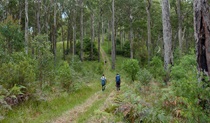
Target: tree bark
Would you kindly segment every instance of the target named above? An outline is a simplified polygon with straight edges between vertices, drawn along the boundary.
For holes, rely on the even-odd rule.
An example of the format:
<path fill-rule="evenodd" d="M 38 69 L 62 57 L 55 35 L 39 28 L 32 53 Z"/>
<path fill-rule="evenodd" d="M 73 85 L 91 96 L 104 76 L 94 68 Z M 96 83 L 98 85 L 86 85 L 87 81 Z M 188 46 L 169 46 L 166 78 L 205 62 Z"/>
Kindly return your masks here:
<path fill-rule="evenodd" d="M 114 18 L 115 14 L 115 10 L 113 9 L 115 9 L 115 5 L 114 4 L 115 0 L 112 0 L 112 54 L 111 52 L 112 60 L 112 68 L 114 71 L 115 67 L 116 54 L 115 45 L 115 33 L 114 35 L 115 31 L 115 24 L 114 26 L 115 22 L 115 16 Z"/>
<path fill-rule="evenodd" d="M 28 54 L 28 21 L 29 23 L 28 14 L 28 0 L 25 0 L 25 53 Z"/>
<path fill-rule="evenodd" d="M 73 11 L 73 57 L 72 57 L 74 60 L 74 56 L 76 52 L 76 6 Z"/>
<path fill-rule="evenodd" d="M 148 37 L 147 42 L 148 46 L 147 44 L 148 56 L 148 64 L 152 56 L 150 55 L 152 55 L 151 52 L 151 14 L 150 13 L 151 3 L 152 5 L 151 0 L 145 0 L 145 3 L 147 1 L 146 5 L 147 19 L 147 31 Z"/>
<path fill-rule="evenodd" d="M 197 68 L 200 74 L 200 72 L 202 72 L 207 75 L 209 76 L 210 74 L 210 37 L 210 21 L 209 8 L 210 10 L 209 2 L 206 0 L 194 0 L 194 32 L 196 44 L 196 48 L 197 64 Z"/>
<path fill-rule="evenodd" d="M 68 25 L 68 29 L 67 29 L 67 54 L 69 54 L 70 53 L 70 29 L 71 29 L 71 25 L 70 25 L 70 17 L 68 18 L 68 24 L 67 25 Z M 70 16 L 70 15 L 69 15 Z"/>
<path fill-rule="evenodd" d="M 93 43 L 95 38 L 94 29 L 94 14 L 92 10 L 91 15 L 91 60 L 93 60 Z"/>
<path fill-rule="evenodd" d="M 56 39 L 57 35 L 56 37 L 56 31 L 57 27 L 56 23 L 57 19 L 56 21 L 57 7 L 57 0 L 54 0 L 54 19 L 53 23 L 54 21 L 53 28 L 54 26 L 53 35 L 53 45 L 54 59 L 54 66 L 56 66 L 56 43 L 57 43 Z"/>
<path fill-rule="evenodd" d="M 41 0 L 37 0 L 37 19 L 36 17 L 37 21 L 37 33 L 40 34 L 41 32 L 40 19 L 40 12 L 41 4 Z"/>
<path fill-rule="evenodd" d="M 101 20 L 102 26 L 102 43 L 104 43 L 104 26 L 103 17 L 103 15 L 101 19 L 103 20 Z"/>
<path fill-rule="evenodd" d="M 99 16 L 98 29 L 98 62 L 100 62 L 100 52 L 101 38 L 100 39 L 101 32 L 101 18 L 102 14 L 101 5 L 101 0 L 99 0 Z"/>
<path fill-rule="evenodd" d="M 182 23 L 181 10 L 181 1 L 179 0 L 177 0 L 177 7 L 178 21 L 178 33 L 179 47 L 179 53 L 181 57 L 182 51 L 183 53 L 183 49 L 182 44 L 183 44 L 182 39 Z"/>
<path fill-rule="evenodd" d="M 83 0 L 80 0 L 80 8 L 81 6 L 80 11 L 81 9 L 80 18 L 80 58 L 82 62 L 84 60 L 83 55 L 83 34 L 84 36 L 83 31 Z"/>
<path fill-rule="evenodd" d="M 169 79 L 169 74 L 170 70 L 169 67 L 171 63 L 172 65 L 173 60 L 172 45 L 172 33 L 170 21 L 169 5 L 169 4 L 168 0 L 162 0 L 162 16 L 163 28 L 163 32 L 164 48 L 164 68 L 167 74 L 166 77 L 166 83 Z"/>
<path fill-rule="evenodd" d="M 129 17 L 130 15 L 130 30 L 129 34 L 130 46 L 130 58 L 133 59 L 133 34 L 132 21 L 133 21 L 131 13 L 130 13 Z"/>
<path fill-rule="evenodd" d="M 61 27 L 62 31 L 62 36 L 63 48 L 63 58 L 65 61 L 65 46 L 64 35 L 63 26 Z"/>

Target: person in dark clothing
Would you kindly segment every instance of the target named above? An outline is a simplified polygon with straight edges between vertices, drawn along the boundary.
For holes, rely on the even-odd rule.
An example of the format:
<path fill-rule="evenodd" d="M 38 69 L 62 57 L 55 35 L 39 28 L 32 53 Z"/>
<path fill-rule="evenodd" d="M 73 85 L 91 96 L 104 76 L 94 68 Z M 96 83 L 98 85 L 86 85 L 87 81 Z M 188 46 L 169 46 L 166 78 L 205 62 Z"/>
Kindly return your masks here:
<path fill-rule="evenodd" d="M 104 91 L 106 86 L 106 76 L 105 78 L 104 73 L 101 78 L 102 91 Z"/>
<path fill-rule="evenodd" d="M 120 90 L 120 86 L 121 82 L 120 75 L 118 74 L 116 74 L 116 87 L 118 92 Z"/>

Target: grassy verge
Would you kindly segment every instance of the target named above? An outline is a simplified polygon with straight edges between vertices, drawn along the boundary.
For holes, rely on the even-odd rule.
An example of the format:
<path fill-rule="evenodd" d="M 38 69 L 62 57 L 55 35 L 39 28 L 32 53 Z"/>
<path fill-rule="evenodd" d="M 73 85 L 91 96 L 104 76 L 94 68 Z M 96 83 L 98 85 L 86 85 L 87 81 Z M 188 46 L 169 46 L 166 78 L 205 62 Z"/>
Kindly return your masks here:
<path fill-rule="evenodd" d="M 102 105 L 103 107 L 103 105 L 110 93 L 114 88 L 114 83 L 109 83 L 109 84 L 104 92 L 103 91 L 99 97 L 98 101 L 96 101 L 96 102 L 92 104 L 92 106 L 87 109 L 87 111 L 80 115 L 77 120 L 78 123 L 85 123 L 89 118 L 93 116 L 95 111 L 98 110 Z"/>
<path fill-rule="evenodd" d="M 7 114 L 6 118 L 1 122 L 5 123 L 9 123 L 26 122 L 34 123 L 45 122 L 49 120 L 59 116 L 64 112 L 72 108 L 77 105 L 78 105 L 82 103 L 93 94 L 100 89 L 100 85 L 99 87 L 98 84 L 95 84 L 95 86 L 93 85 L 90 87 L 86 87 L 82 88 L 82 89 L 70 94 L 64 94 L 66 93 L 61 94 L 61 96 L 50 101 L 40 102 L 39 103 L 35 102 L 28 102 L 21 105 L 15 108 Z"/>

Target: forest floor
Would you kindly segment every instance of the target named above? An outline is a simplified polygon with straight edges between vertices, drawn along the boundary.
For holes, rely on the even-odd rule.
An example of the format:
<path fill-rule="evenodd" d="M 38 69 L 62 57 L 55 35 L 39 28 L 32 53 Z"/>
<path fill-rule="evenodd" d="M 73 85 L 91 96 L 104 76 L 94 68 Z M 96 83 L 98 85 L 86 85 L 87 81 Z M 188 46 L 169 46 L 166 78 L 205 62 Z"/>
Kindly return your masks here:
<path fill-rule="evenodd" d="M 117 92 L 115 86 L 115 73 L 114 73 L 110 71 L 111 67 L 110 61 L 108 57 L 102 48 L 101 47 L 101 51 L 102 59 L 103 61 L 106 61 L 106 63 L 104 62 L 104 73 L 107 79 L 106 89 L 104 92 L 100 90 L 88 98 L 85 102 L 81 104 L 76 106 L 70 110 L 69 110 L 65 112 L 59 117 L 56 118 L 49 122 L 58 123 L 70 123 L 83 122 L 88 123 L 86 122 L 92 123 L 111 122 L 108 120 L 115 120 L 109 117 L 111 117 L 112 116 L 108 116 L 109 118 L 105 117 L 107 116 L 105 115 L 99 117 L 95 117 L 97 116 L 92 114 L 100 114 L 100 112 L 104 112 L 104 111 L 107 107 L 113 103 L 115 95 L 121 92 Z"/>

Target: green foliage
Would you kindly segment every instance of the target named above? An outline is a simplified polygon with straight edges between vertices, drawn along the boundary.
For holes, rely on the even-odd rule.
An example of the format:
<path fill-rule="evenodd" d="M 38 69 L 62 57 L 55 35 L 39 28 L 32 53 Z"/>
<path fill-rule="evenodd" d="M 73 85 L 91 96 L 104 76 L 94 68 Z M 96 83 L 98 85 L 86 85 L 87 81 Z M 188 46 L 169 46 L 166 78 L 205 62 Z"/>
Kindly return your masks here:
<path fill-rule="evenodd" d="M 11 110 L 12 109 L 10 105 L 9 106 L 5 100 L 4 100 L 7 95 L 9 95 L 9 91 L 6 89 L 1 85 L 0 86 L 0 118 L 1 116 L 1 115 L 5 115 L 5 114 L 7 110 Z M 0 120 L 1 122 L 1 117 Z"/>
<path fill-rule="evenodd" d="M 26 89 L 26 87 L 19 85 L 19 86 L 15 84 L 14 87 L 11 88 L 9 92 L 10 95 L 17 95 L 24 94 L 23 91 L 23 89 Z"/>
<path fill-rule="evenodd" d="M 134 81 L 136 78 L 136 76 L 139 70 L 139 65 L 137 60 L 133 59 L 127 59 L 129 60 L 124 61 L 123 66 L 124 71 L 130 76 L 132 81 Z"/>
<path fill-rule="evenodd" d="M 48 81 L 52 82 L 55 77 L 51 75 L 55 75 L 52 73 L 56 73 L 54 71 L 54 64 L 53 55 L 50 51 L 50 42 L 47 42 L 47 38 L 49 38 L 45 35 L 36 35 L 32 41 L 32 46 L 34 49 L 34 57 L 37 63 L 35 68 L 37 77 L 39 81 Z"/>
<path fill-rule="evenodd" d="M 86 38 L 82 41 L 85 41 L 83 42 L 83 46 L 84 58 L 87 60 L 91 60 L 91 42 L 90 38 Z M 97 60 L 98 56 L 97 58 L 98 55 L 98 51 L 94 42 L 93 43 L 93 60 Z M 77 48 L 76 54 L 79 55 L 80 55 L 80 51 L 81 47 L 80 48 L 80 43 L 79 41 L 76 45 L 76 50 Z"/>
<path fill-rule="evenodd" d="M 96 71 L 96 74 L 102 75 L 104 72 L 104 66 L 103 62 L 100 62 L 98 65 L 94 66 L 93 70 L 95 67 Z"/>
<path fill-rule="evenodd" d="M 24 45 L 24 38 L 23 33 L 20 29 L 20 25 L 16 22 L 13 20 L 11 16 L 9 16 L 5 21 L 0 23 L 0 48 L 3 48 L 4 50 L 5 51 L 11 53 L 14 51 L 21 51 L 19 50 L 23 49 Z"/>
<path fill-rule="evenodd" d="M 35 75 L 34 65 L 35 61 L 30 58 L 22 53 L 17 53 L 19 52 L 12 54 L 9 58 L 7 63 L 3 63 L 1 67 L 0 68 L 0 83 L 4 85 L 7 87 L 11 88 L 12 87 L 16 84 L 26 86 L 26 87 L 30 85 L 30 83 L 34 82 L 36 73 Z"/>
<path fill-rule="evenodd" d="M 206 118 L 210 116 L 208 114 L 210 109 L 209 105 L 210 105 L 209 103 L 203 103 L 203 101 L 208 100 L 210 97 L 209 91 L 210 89 L 208 86 L 205 86 L 206 82 L 197 82 L 197 74 L 195 55 L 186 55 L 181 58 L 179 63 L 174 65 L 172 68 L 171 74 L 172 82 L 172 90 L 174 91 L 174 95 L 180 98 L 181 102 L 185 105 L 179 105 L 179 106 L 182 111 L 182 116 L 187 119 L 188 122 L 198 121 L 202 118 L 202 122 L 209 122 L 210 118 Z"/>
<path fill-rule="evenodd" d="M 58 70 L 58 74 L 57 74 L 59 82 L 61 83 L 62 88 L 63 88 L 67 91 L 69 91 L 71 86 L 72 86 L 73 82 L 73 78 L 72 75 L 74 74 L 71 74 L 75 71 L 72 70 L 67 62 L 63 62 L 60 66 Z"/>
<path fill-rule="evenodd" d="M 162 79 L 166 73 L 165 73 L 164 69 L 163 62 L 159 57 L 155 56 L 156 57 L 153 57 L 151 62 L 150 63 L 150 69 L 149 70 L 151 74 L 152 74 L 155 79 L 161 79 L 162 81 Z"/>
<path fill-rule="evenodd" d="M 148 53 L 147 48 L 145 42 L 146 41 L 140 41 L 142 40 L 135 39 L 134 42 L 134 56 L 140 63 L 140 65 L 144 66 L 148 64 Z"/>
<path fill-rule="evenodd" d="M 143 68 L 144 69 L 140 69 L 138 73 L 138 78 L 140 82 L 144 85 L 148 85 L 148 84 L 151 80 L 152 79 L 152 75 L 150 73 L 147 69 Z"/>

